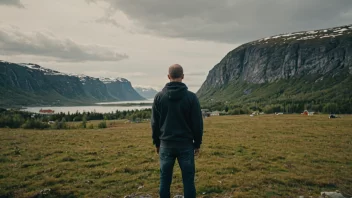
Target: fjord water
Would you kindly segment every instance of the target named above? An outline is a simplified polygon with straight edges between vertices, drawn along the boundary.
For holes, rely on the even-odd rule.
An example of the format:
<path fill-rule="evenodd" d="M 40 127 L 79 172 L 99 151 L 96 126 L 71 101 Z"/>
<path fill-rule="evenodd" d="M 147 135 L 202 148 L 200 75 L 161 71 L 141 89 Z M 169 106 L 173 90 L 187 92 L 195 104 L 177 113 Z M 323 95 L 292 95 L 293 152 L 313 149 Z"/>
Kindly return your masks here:
<path fill-rule="evenodd" d="M 139 109 L 138 110 L 151 108 L 151 106 L 152 100 L 143 100 L 141 101 L 127 101 L 111 102 L 97 103 L 97 105 L 85 106 L 59 106 L 55 107 L 51 106 L 29 107 L 24 107 L 26 108 L 22 110 L 24 111 L 32 112 L 34 113 L 38 113 L 42 109 L 50 109 L 54 111 L 56 112 L 54 113 L 74 113 L 78 111 L 79 112 L 91 112 L 104 113 L 115 112 L 116 110 L 120 111 L 135 110 Z M 143 104 L 144 105 L 139 105 L 139 104 Z"/>
<path fill-rule="evenodd" d="M 153 101 L 153 99 L 148 99 L 146 100 L 142 100 L 128 101 L 124 101 L 108 102 L 103 102 L 97 103 L 95 104 L 102 105 L 111 105 L 116 104 L 120 105 L 127 104 L 139 104 L 152 103 Z"/>

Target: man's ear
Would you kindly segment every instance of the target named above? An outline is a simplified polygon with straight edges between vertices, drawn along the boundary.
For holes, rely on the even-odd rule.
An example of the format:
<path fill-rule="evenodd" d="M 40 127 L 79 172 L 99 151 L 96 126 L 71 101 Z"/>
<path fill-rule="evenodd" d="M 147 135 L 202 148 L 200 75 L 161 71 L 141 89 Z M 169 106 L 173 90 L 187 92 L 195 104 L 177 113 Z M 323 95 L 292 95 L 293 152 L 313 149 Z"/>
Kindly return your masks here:
<path fill-rule="evenodd" d="M 182 79 L 184 79 L 184 74 L 182 74 Z"/>
<path fill-rule="evenodd" d="M 167 75 L 169 80 L 171 80 L 171 78 L 169 74 Z"/>

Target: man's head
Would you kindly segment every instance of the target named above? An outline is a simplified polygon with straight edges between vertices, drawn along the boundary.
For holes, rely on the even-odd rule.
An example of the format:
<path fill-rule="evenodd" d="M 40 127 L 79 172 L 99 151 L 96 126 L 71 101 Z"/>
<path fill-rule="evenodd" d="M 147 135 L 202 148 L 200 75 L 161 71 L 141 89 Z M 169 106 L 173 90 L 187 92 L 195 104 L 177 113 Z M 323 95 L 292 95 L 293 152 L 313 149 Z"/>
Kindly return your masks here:
<path fill-rule="evenodd" d="M 183 70 L 182 66 L 178 64 L 174 64 L 169 67 L 169 71 L 168 78 L 169 78 L 171 82 L 182 82 L 182 81 L 184 77 Z"/>

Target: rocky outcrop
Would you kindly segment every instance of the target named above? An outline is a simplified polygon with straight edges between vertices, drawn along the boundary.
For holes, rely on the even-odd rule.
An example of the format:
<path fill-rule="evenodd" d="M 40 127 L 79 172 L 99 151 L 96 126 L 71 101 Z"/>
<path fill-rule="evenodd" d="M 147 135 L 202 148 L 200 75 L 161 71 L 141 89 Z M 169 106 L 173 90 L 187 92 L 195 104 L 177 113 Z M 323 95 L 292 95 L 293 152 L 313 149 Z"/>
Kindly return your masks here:
<path fill-rule="evenodd" d="M 116 100 L 116 98 L 114 98 L 108 90 L 105 84 L 97 78 L 95 78 L 87 76 L 80 75 L 79 77 L 84 90 L 87 94 L 88 95 L 98 101 L 105 101 Z M 119 91 L 123 92 L 122 90 Z"/>
<path fill-rule="evenodd" d="M 67 74 L 45 68 L 35 64 L 18 64 L 0 61 L 0 84 L 1 100 L 0 105 L 4 106 L 9 105 L 53 105 L 76 104 L 87 104 L 97 102 L 119 101 L 128 100 L 139 100 L 143 99 L 133 88 L 128 80 L 119 78 L 109 79 L 109 81 L 82 75 Z"/>
<path fill-rule="evenodd" d="M 130 82 L 125 79 L 123 81 L 119 81 L 107 82 L 106 85 L 108 90 L 111 94 L 113 96 L 120 99 L 121 100 L 132 100 L 128 98 L 133 98 L 133 100 L 142 100 L 146 99 L 144 98 L 138 94 L 134 88 L 132 86 Z M 119 91 L 117 90 L 123 90 L 123 92 Z"/>
<path fill-rule="evenodd" d="M 318 82 L 322 83 L 326 80 L 330 81 L 326 84 L 331 84 L 331 79 L 336 80 L 341 83 L 345 80 L 351 78 L 352 70 L 352 25 L 322 30 L 302 32 L 273 36 L 248 43 L 241 46 L 228 53 L 209 73 L 206 80 L 197 93 L 197 94 L 203 101 L 215 96 L 230 86 L 235 90 L 240 86 L 244 91 L 248 85 L 258 87 L 282 81 L 301 81 L 307 80 L 307 84 Z M 253 90 L 247 89 L 246 95 L 250 94 Z M 300 88 L 297 87 L 296 93 L 300 93 Z M 266 91 L 263 86 L 260 91 Z"/>

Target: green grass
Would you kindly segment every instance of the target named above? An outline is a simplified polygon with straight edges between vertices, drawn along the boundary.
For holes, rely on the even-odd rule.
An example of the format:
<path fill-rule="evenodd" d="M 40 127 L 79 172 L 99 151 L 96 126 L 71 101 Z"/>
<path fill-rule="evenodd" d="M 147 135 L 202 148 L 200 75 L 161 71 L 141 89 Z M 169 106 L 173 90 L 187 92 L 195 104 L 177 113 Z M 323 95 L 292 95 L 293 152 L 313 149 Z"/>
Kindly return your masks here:
<path fill-rule="evenodd" d="M 345 192 L 351 192 L 352 176 L 352 116 L 345 116 L 339 119 L 328 119 L 326 115 L 308 116 L 294 115 L 266 115 L 257 117 L 241 116 L 212 117 L 205 119 L 204 139 L 200 155 L 196 159 L 196 182 L 198 197 L 296 197 L 300 195 L 317 197 L 321 191 L 338 189 Z M 33 197 L 37 196 L 50 197 L 123 197 L 130 194 L 148 194 L 158 198 L 159 164 L 151 139 L 151 129 L 148 123 L 125 123 L 117 121 L 109 121 L 106 129 L 44 130 L 0 129 L 0 197 Z M 175 171 L 171 190 L 173 195 L 182 194 L 182 180 L 179 167 L 175 165 Z"/>

